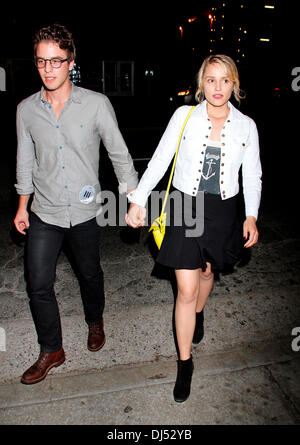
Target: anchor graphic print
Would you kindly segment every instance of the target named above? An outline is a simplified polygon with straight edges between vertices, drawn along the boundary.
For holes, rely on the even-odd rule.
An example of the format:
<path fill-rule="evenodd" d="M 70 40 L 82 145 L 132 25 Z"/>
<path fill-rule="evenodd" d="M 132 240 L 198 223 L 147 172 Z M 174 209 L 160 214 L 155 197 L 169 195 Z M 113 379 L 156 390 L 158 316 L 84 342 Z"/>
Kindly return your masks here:
<path fill-rule="evenodd" d="M 210 193 L 216 194 L 220 194 L 219 178 L 220 172 L 220 164 L 221 150 L 219 146 L 213 146 L 209 145 L 206 149 L 204 158 L 204 162 L 202 174 L 200 183 L 199 187 L 199 191 L 204 191 Z"/>

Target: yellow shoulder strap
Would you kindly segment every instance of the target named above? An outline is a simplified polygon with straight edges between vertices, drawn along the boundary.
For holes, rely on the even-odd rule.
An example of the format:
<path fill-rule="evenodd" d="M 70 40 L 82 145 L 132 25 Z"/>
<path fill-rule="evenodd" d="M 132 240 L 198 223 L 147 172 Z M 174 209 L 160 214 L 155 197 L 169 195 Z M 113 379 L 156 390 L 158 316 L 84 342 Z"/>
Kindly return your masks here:
<path fill-rule="evenodd" d="M 171 184 L 177 158 L 178 152 L 180 145 L 184 129 L 189 118 L 191 114 L 195 107 L 194 105 L 189 112 L 185 120 L 181 130 L 177 146 L 176 152 L 174 158 L 172 169 L 171 171 L 169 180 L 165 196 L 162 208 L 161 215 L 163 214 L 166 204 L 167 199 L 169 192 L 170 186 Z"/>

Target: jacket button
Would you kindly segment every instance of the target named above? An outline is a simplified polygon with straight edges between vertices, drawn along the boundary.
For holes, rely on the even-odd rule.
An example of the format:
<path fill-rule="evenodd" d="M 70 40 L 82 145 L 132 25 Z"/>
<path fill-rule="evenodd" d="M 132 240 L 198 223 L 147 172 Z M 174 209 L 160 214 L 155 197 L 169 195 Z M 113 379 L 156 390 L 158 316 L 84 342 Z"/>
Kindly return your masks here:
<path fill-rule="evenodd" d="M 225 153 L 222 153 L 222 156 L 225 156 Z"/>
<path fill-rule="evenodd" d="M 224 166 L 224 163 L 222 163 L 221 166 Z"/>
<path fill-rule="evenodd" d="M 223 182 L 225 181 L 221 181 L 221 184 L 225 183 Z"/>
<path fill-rule="evenodd" d="M 221 174 L 222 175 L 225 173 L 222 171 Z"/>
<path fill-rule="evenodd" d="M 195 190 L 196 190 L 195 186 L 194 189 Z"/>
<path fill-rule="evenodd" d="M 201 153 L 202 154 L 204 154 L 203 150 Z"/>
<path fill-rule="evenodd" d="M 211 126 L 207 128 L 209 129 L 210 131 L 212 127 Z"/>
<path fill-rule="evenodd" d="M 199 169 L 198 172 L 201 172 L 201 169 Z"/>
<path fill-rule="evenodd" d="M 230 121 L 228 118 L 227 122 L 229 123 Z"/>
<path fill-rule="evenodd" d="M 225 146 L 225 143 L 222 143 L 222 146 Z"/>
<path fill-rule="evenodd" d="M 220 135 L 223 137 L 225 137 L 225 134 Z"/>
<path fill-rule="evenodd" d="M 242 146 L 245 147 L 245 143 L 242 143 Z"/>
<path fill-rule="evenodd" d="M 207 138 L 208 138 L 208 135 L 204 136 Z"/>

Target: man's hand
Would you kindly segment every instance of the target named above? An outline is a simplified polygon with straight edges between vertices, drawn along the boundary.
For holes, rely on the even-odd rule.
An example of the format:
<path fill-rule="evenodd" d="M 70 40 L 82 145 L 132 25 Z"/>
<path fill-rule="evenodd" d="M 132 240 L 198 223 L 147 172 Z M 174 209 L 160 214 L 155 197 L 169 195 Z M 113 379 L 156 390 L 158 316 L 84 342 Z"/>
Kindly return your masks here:
<path fill-rule="evenodd" d="M 27 210 L 27 205 L 30 198 L 30 195 L 21 195 L 19 199 L 19 205 L 14 221 L 15 226 L 18 232 L 19 232 L 24 235 L 26 235 L 26 234 L 25 230 L 29 228 L 29 216 Z"/>
<path fill-rule="evenodd" d="M 244 222 L 243 229 L 243 233 L 244 239 L 248 239 L 248 240 L 244 245 L 245 249 L 246 248 L 250 247 L 257 243 L 259 234 L 257 229 L 256 222 L 256 218 L 252 216 L 248 216 Z"/>
<path fill-rule="evenodd" d="M 28 229 L 29 227 L 29 219 L 28 212 L 25 210 L 18 210 L 14 220 L 15 228 L 16 226 L 17 231 L 24 235 L 26 234 L 25 229 Z"/>
<path fill-rule="evenodd" d="M 145 225 L 146 210 L 145 207 L 143 207 L 133 203 L 131 203 L 128 212 L 125 217 L 125 220 L 128 225 L 134 228 L 137 228 Z"/>

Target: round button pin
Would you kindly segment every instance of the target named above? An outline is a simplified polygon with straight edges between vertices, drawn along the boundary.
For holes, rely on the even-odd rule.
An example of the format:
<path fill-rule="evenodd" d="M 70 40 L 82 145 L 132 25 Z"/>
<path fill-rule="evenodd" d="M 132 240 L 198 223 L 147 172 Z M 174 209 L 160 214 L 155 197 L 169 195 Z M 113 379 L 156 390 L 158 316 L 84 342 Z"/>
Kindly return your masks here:
<path fill-rule="evenodd" d="M 85 203 L 83 204 L 88 204 L 93 201 L 95 194 L 95 190 L 93 186 L 87 185 L 80 190 L 79 194 L 79 198 L 80 202 Z"/>

